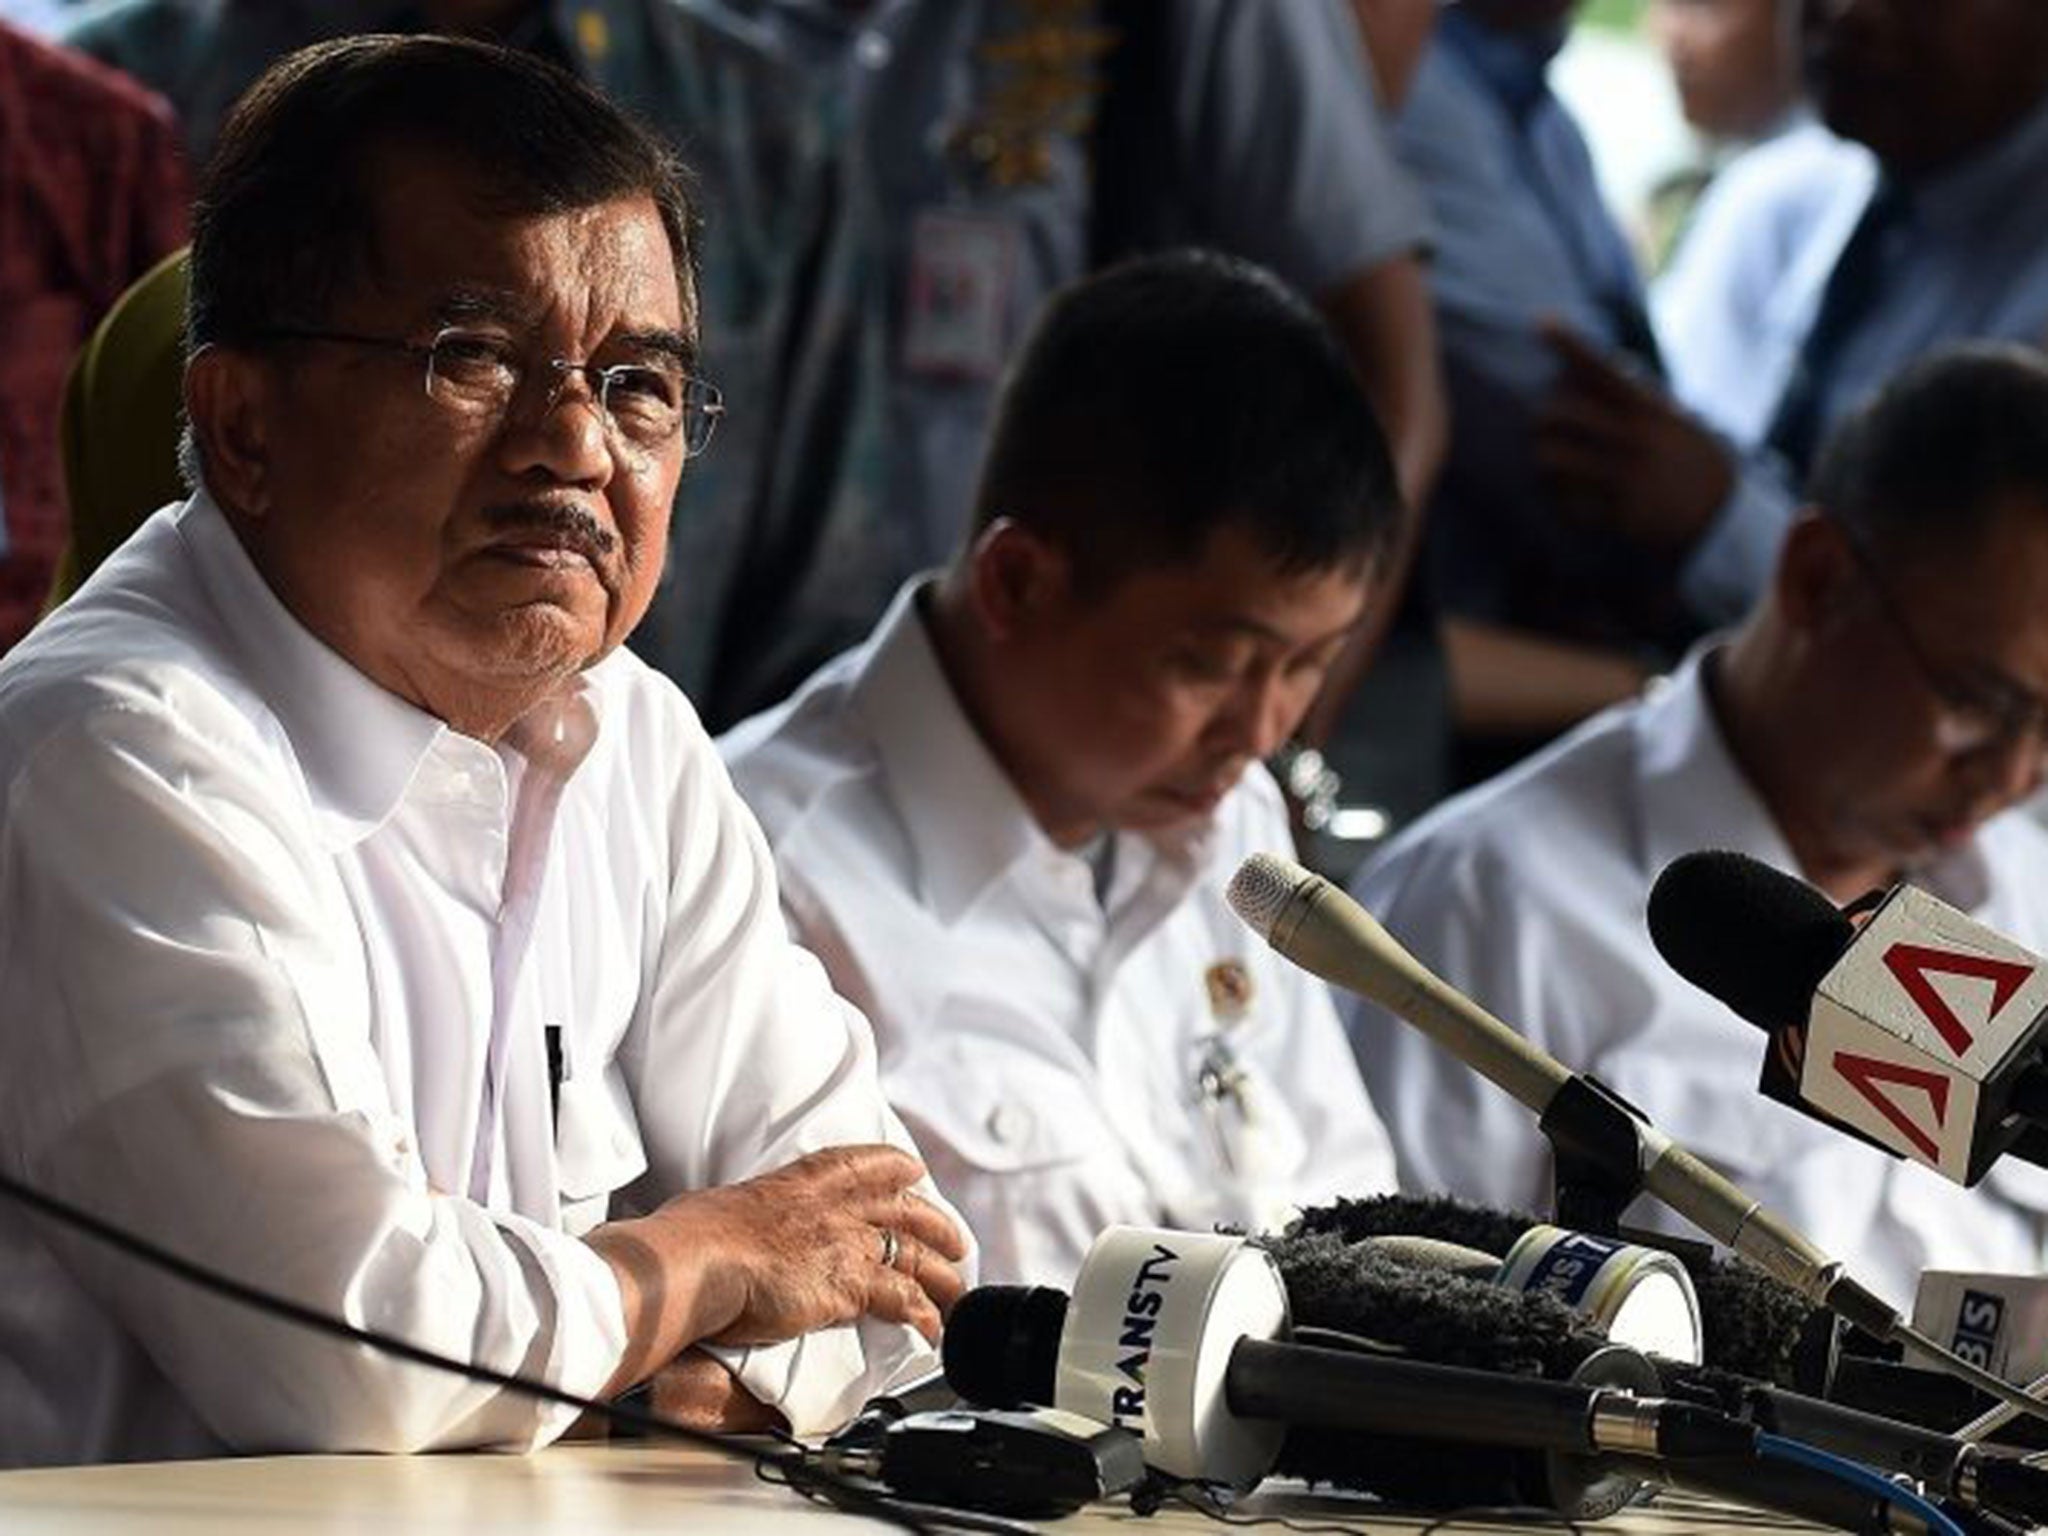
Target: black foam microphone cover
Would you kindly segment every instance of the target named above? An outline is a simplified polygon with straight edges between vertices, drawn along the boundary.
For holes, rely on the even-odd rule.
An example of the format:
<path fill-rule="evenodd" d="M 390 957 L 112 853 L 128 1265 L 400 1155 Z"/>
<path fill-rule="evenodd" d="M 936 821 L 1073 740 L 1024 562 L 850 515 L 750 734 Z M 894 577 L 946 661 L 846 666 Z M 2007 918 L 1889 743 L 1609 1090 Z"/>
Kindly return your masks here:
<path fill-rule="evenodd" d="M 1810 1395 L 1825 1395 L 1837 1350 L 1838 1327 L 1833 1316 L 1746 1260 L 1714 1257 L 1703 1245 L 1632 1231 L 1626 1238 L 1667 1248 L 1686 1266 L 1700 1301 L 1705 1360 L 1715 1368 Z M 1291 1239 L 1315 1234 L 1351 1244 L 1365 1238 L 1397 1235 L 1436 1238 L 1503 1256 L 1539 1219 L 1526 1214 L 1498 1211 L 1439 1196 L 1388 1195 L 1306 1209 L 1287 1231 Z"/>
<path fill-rule="evenodd" d="M 1565 1380 L 1606 1345 L 1605 1337 L 1549 1294 L 1526 1296 L 1353 1242 L 1337 1231 L 1319 1230 L 1306 1218 L 1279 1236 L 1260 1239 L 1282 1272 L 1297 1337 L 1306 1329 L 1334 1330 L 1407 1358 L 1525 1376 Z M 1540 1454 L 1442 1441 L 1296 1427 L 1288 1434 L 1275 1471 L 1435 1510 L 1480 1505 L 1544 1503 L 1553 1495 Z"/>
<path fill-rule="evenodd" d="M 1815 988 L 1854 938 L 1854 925 L 1823 894 L 1798 879 L 1746 855 L 1723 849 L 1681 855 L 1660 873 L 1648 898 L 1647 921 L 1654 946 L 1670 967 L 1754 1025 L 1771 1032 L 1805 1026 Z"/>
<path fill-rule="evenodd" d="M 941 1339 L 942 1366 L 947 1383 L 963 1398 L 976 1405 L 997 1408 L 1054 1405 L 1059 1347 L 1070 1299 L 1064 1292 L 1044 1287 L 993 1285 L 970 1289 L 957 1301 Z"/>

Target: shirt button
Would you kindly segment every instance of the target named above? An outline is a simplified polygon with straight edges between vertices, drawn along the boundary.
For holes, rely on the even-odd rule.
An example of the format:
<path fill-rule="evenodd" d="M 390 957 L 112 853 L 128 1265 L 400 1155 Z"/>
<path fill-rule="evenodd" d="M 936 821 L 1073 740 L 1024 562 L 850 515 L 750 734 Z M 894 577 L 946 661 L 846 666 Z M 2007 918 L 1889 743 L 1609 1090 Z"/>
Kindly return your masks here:
<path fill-rule="evenodd" d="M 893 48 L 889 40 L 883 33 L 873 30 L 864 30 L 858 36 L 855 46 L 856 58 L 861 65 L 870 70 L 879 70 L 887 66 L 893 55 Z"/>
<path fill-rule="evenodd" d="M 988 1130 L 993 1140 L 1004 1146 L 1014 1146 L 1025 1140 L 1031 1132 L 1034 1119 L 1029 1111 L 1013 1103 L 1004 1103 L 996 1107 L 989 1117 Z"/>

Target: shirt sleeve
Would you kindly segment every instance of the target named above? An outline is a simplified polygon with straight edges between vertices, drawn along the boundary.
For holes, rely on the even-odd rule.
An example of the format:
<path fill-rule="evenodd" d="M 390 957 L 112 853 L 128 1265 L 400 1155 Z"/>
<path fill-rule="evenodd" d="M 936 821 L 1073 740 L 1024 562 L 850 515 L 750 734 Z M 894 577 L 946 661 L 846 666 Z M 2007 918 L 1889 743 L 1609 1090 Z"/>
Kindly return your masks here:
<path fill-rule="evenodd" d="M 1680 571 L 1680 594 L 1705 627 L 1715 627 L 1740 620 L 1770 584 L 1779 551 L 1799 501 L 1787 479 L 1782 462 L 1766 450 L 1735 458 L 1736 486 Z"/>
<path fill-rule="evenodd" d="M 680 1190 L 740 1181 L 832 1145 L 885 1142 L 918 1151 L 882 1093 L 867 1019 L 834 992 L 819 961 L 789 939 L 768 846 L 694 718 L 686 723 L 670 828 L 672 870 L 653 997 L 625 1046 L 651 1165 L 643 1204 Z M 869 1318 L 773 1346 L 717 1351 L 753 1395 L 781 1410 L 799 1435 L 828 1429 L 850 1417 L 867 1397 L 894 1382 L 937 1367 L 937 1356 L 914 1329 Z M 943 1205 L 928 1179 L 919 1192 Z"/>
<path fill-rule="evenodd" d="M 1279 4 L 1244 4 L 1229 0 L 1179 0 L 1164 8 L 1180 193 L 1190 201 L 1195 237 L 1269 266 L 1308 295 L 1321 295 L 1351 275 L 1423 247 L 1430 234 L 1421 198 L 1398 162 L 1378 104 L 1357 26 L 1344 0 L 1288 0 Z"/>
<path fill-rule="evenodd" d="M 625 1345 L 620 1299 L 607 1265 L 569 1236 L 429 1189 L 406 1119 L 394 1110 L 370 1038 L 366 979 L 349 902 L 283 762 L 219 696 L 196 684 L 97 708 L 44 740 L 8 788 L 0 847 L 0 1017 L 6 1020 L 9 1068 L 0 1078 L 0 1156 L 36 1185 L 192 1260 L 315 1309 L 499 1371 L 536 1374 L 574 1394 L 601 1390 Z M 217 1437 L 239 1450 L 401 1451 L 476 1446 L 530 1449 L 565 1429 L 572 1411 L 340 1342 L 186 1285 L 83 1238 L 45 1226 L 40 1234 L 77 1283 L 139 1346 Z"/>

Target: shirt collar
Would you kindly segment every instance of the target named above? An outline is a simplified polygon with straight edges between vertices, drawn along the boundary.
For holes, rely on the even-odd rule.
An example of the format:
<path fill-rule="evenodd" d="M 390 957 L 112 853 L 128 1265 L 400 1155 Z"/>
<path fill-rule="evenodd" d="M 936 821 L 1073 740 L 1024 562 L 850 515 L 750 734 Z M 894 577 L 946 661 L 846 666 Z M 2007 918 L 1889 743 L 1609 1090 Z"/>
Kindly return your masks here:
<path fill-rule="evenodd" d="M 1799 864 L 1772 815 L 1734 759 L 1704 682 L 1703 669 L 1724 640 L 1704 641 L 1639 709 L 1635 722 L 1639 787 L 1643 812 L 1642 840 L 1646 868 L 1653 877 L 1683 854 L 1708 848 L 1735 850 L 1786 872 L 1798 872 Z M 1911 875 L 1911 881 L 1964 911 L 1979 910 L 1991 894 L 1990 870 L 1978 836 Z"/>
<path fill-rule="evenodd" d="M 260 697 L 285 732 L 304 776 L 322 835 L 339 848 L 368 838 L 397 808 L 421 762 L 448 730 L 446 724 L 381 688 L 305 628 L 282 604 L 253 564 L 217 504 L 202 490 L 176 512 L 176 529 L 192 556 L 203 588 Z"/>
<path fill-rule="evenodd" d="M 931 577 L 920 577 L 900 590 L 872 639 L 851 691 L 852 705 L 867 725 L 895 803 L 901 806 L 916 859 L 921 898 L 943 923 L 952 924 L 1020 861 L 1054 847 L 961 708 L 936 655 L 919 608 L 919 594 L 932 589 Z"/>
<path fill-rule="evenodd" d="M 1518 121 L 1523 120 L 1548 97 L 1547 68 L 1564 43 L 1565 31 L 1497 30 L 1474 20 L 1455 3 L 1441 11 L 1437 26 L 1442 43 L 1461 58 Z"/>
<path fill-rule="evenodd" d="M 2036 185 L 2040 168 L 2048 165 L 2048 95 L 2003 136 L 1943 170 L 1910 183 L 1906 189 L 1915 218 L 1936 225 L 1976 225 L 2001 218 L 2017 187 Z"/>

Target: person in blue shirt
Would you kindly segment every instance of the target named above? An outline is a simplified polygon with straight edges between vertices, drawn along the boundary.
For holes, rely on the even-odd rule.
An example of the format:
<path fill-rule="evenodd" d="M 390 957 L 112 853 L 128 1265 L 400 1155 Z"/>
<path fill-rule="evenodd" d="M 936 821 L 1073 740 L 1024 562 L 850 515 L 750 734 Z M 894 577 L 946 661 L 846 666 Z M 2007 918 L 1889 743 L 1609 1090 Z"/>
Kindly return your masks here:
<path fill-rule="evenodd" d="M 1666 343 L 1676 397 L 1564 339 L 1565 380 L 1548 418 L 1540 452 L 1549 483 L 1587 519 L 1669 562 L 1689 611 L 1702 626 L 1734 617 L 1763 589 L 1818 441 L 1885 378 L 1944 342 L 1998 338 L 2040 345 L 2048 334 L 2048 7 L 2035 0 L 1839 0 L 1806 7 L 1804 41 L 1809 83 L 1820 119 L 1850 147 L 1818 147 L 1802 136 L 1745 164 L 1741 215 L 1719 222 L 1721 282 L 1702 288 Z"/>
<path fill-rule="evenodd" d="M 1445 6 L 1395 131 L 1398 152 L 1426 191 L 1436 229 L 1431 275 L 1453 424 L 1450 453 L 1429 516 L 1426 582 L 1402 620 L 1405 639 L 1440 631 L 1457 727 L 1463 737 L 1539 738 L 1633 691 L 1645 675 L 1644 651 L 1669 637 L 1671 601 L 1633 545 L 1587 528 L 1549 494 L 1538 474 L 1535 427 L 1559 370 L 1549 334 L 1559 328 L 1618 368 L 1655 378 L 1660 364 L 1632 251 L 1602 198 L 1582 133 L 1546 79 L 1571 23 L 1575 0 L 1456 0 Z"/>

